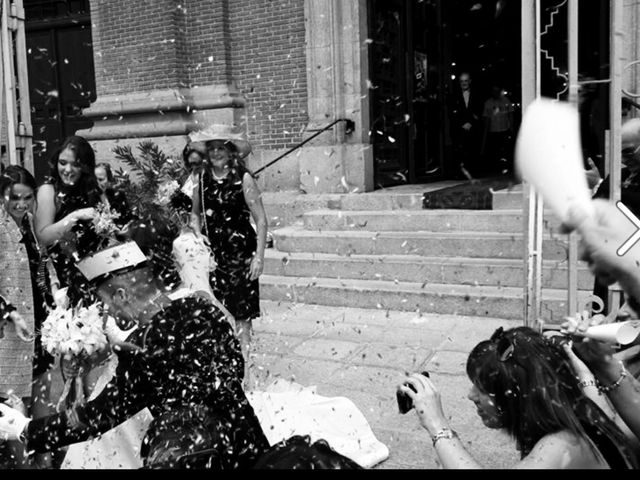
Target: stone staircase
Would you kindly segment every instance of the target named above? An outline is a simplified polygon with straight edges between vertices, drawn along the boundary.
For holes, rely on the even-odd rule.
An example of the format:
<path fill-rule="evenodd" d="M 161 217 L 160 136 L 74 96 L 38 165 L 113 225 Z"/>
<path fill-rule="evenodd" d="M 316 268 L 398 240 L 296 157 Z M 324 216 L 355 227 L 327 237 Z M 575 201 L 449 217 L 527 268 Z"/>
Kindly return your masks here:
<path fill-rule="evenodd" d="M 422 210 L 422 193 L 401 193 L 375 192 L 363 194 L 317 196 L 313 202 L 303 196 L 307 209 L 298 208 L 298 216 L 272 229 L 274 248 L 266 250 L 265 273 L 261 278 L 261 295 L 263 299 L 292 301 L 303 303 L 514 319 L 521 319 L 523 314 L 524 246 L 522 208 L 513 206 L 521 202 L 521 193 L 515 191 L 496 199 L 496 210 Z M 546 321 L 557 321 L 565 315 L 567 294 L 566 237 L 557 233 L 557 223 L 549 217 L 543 243 L 544 273 L 542 312 Z M 285 212 L 295 208 L 289 198 L 286 204 L 264 202 L 270 218 L 284 218 Z M 579 270 L 580 297 L 585 300 L 593 286 L 593 278 L 584 265 Z M 274 215 L 279 207 L 282 213 Z"/>

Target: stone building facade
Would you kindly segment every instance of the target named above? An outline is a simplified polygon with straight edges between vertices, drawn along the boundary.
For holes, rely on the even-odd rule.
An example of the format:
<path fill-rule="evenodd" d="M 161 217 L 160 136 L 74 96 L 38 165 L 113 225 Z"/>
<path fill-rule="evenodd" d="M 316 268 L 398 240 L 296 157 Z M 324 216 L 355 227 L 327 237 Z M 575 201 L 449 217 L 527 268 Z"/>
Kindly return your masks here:
<path fill-rule="evenodd" d="M 93 128 L 78 132 L 91 140 L 101 158 L 107 158 L 114 143 L 154 140 L 169 153 L 179 154 L 189 132 L 211 123 L 233 123 L 246 132 L 255 150 L 247 162 L 255 170 L 305 139 L 314 130 L 325 126 L 336 118 L 346 117 L 356 120 L 358 131 L 347 138 L 338 126 L 264 172 L 260 180 L 265 190 L 344 191 L 346 184 L 350 190 L 371 190 L 366 177 L 372 161 L 366 140 L 366 119 L 363 113 L 367 87 L 361 75 L 366 48 L 366 33 L 359 28 L 362 2 L 327 0 L 233 0 L 146 0 L 135 2 L 120 0 L 98 0 L 90 2 L 94 48 L 97 100 L 82 113 L 93 121 Z M 349 29 L 336 29 L 335 16 Z M 340 81 L 334 75 L 339 71 Z"/>
<path fill-rule="evenodd" d="M 336 120 L 349 119 L 355 125 L 351 132 L 342 121 L 261 173 L 259 181 L 264 191 L 292 191 L 337 193 L 370 191 L 380 186 L 376 179 L 376 135 L 383 135 L 390 155 L 426 155 L 413 143 L 425 133 L 411 128 L 419 107 L 444 110 L 448 86 L 455 77 L 446 44 L 432 56 L 429 43 L 449 34 L 446 24 L 460 12 L 446 12 L 448 0 L 164 0 L 92 0 L 84 3 L 89 5 L 95 84 L 90 106 L 82 108 L 82 115 L 92 126 L 76 131 L 90 140 L 102 160 L 115 162 L 111 150 L 115 144 L 134 144 L 147 139 L 156 142 L 168 154 L 179 155 L 190 132 L 212 123 L 233 123 L 246 132 L 254 150 L 247 161 L 252 170 L 260 168 Z M 390 70 L 391 80 L 406 93 L 399 101 L 417 112 L 389 118 L 397 125 L 407 118 L 401 135 L 371 124 L 375 108 L 379 108 L 380 97 L 375 101 L 378 70 L 394 63 L 404 53 L 424 59 L 427 75 L 437 75 L 436 88 L 419 99 L 414 85 L 404 85 L 404 76 L 412 77 L 414 58 Z M 640 57 L 637 26 L 639 6 L 634 0 L 624 0 L 625 55 L 629 61 Z M 435 114 L 423 121 L 439 133 L 426 141 L 441 144 L 428 155 L 447 157 L 450 147 L 446 115 Z M 393 55 L 373 60 L 371 48 L 382 28 L 380 19 L 391 20 L 391 33 L 385 31 L 385 41 L 398 43 Z M 472 3 L 488 10 L 506 5 L 518 10 L 508 19 L 512 24 L 533 0 L 482 1 Z M 632 67 L 625 72 L 625 88 L 635 93 L 640 69 Z M 521 68 L 516 68 L 515 90 L 527 80 L 526 58 Z M 430 179 L 406 173 L 398 182 L 420 183 Z M 506 41 L 517 55 L 531 49 L 521 48 L 519 38 Z M 25 0 L 25 4 L 57 4 L 65 1 Z M 391 93 L 381 101 L 391 105 L 397 97 Z M 430 97 L 442 97 L 435 107 L 429 105 Z M 410 31 L 400 36 L 394 29 Z M 456 6 L 465 4 L 465 0 L 456 0 Z M 422 35 L 422 24 L 430 32 Z"/>

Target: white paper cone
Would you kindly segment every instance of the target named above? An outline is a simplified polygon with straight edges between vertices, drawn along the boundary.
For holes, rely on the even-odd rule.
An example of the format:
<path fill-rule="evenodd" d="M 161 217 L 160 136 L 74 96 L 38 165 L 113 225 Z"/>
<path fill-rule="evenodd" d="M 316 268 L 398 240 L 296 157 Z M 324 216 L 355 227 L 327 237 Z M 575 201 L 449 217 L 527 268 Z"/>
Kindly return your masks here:
<path fill-rule="evenodd" d="M 636 320 L 635 321 L 615 322 L 606 324 L 591 326 L 583 333 L 583 336 L 593 339 L 608 343 L 618 343 L 622 345 L 626 345 L 631 343 L 637 338 L 640 333 L 640 321 Z"/>
<path fill-rule="evenodd" d="M 518 175 L 525 181 L 532 185 L 561 221 L 566 221 L 569 207 L 575 203 L 589 215 L 593 214 L 590 194 L 583 164 L 578 111 L 572 105 L 547 99 L 537 99 L 526 109 L 516 143 L 516 151 L 515 164 Z"/>

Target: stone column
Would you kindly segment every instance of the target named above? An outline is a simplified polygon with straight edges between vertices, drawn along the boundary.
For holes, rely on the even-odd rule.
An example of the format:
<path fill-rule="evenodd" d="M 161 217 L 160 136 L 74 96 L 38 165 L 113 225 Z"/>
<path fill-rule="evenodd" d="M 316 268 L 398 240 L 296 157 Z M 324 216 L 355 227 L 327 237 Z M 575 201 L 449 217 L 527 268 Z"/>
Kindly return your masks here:
<path fill-rule="evenodd" d="M 97 0 L 91 2 L 91 12 L 97 92 L 97 100 L 82 114 L 95 122 L 92 128 L 77 132 L 91 141 L 99 156 L 106 159 L 114 158 L 110 151 L 115 143 L 136 144 L 143 140 L 153 140 L 168 154 L 177 154 L 182 150 L 188 133 L 210 123 L 240 123 L 245 101 L 231 82 L 228 29 L 228 0 L 144 0 L 133 2 L 129 0 Z"/>
<path fill-rule="evenodd" d="M 640 3 L 635 0 L 624 0 L 624 24 L 623 28 L 624 38 L 625 59 L 627 64 L 637 61 L 640 62 Z M 626 69 L 623 73 L 623 88 L 630 93 L 636 95 L 640 95 L 640 63 L 638 63 Z M 631 117 L 640 117 L 640 111 L 632 108 Z M 633 97 L 633 101 L 640 104 L 640 97 Z"/>
<path fill-rule="evenodd" d="M 341 0 L 305 0 L 305 14 L 307 49 L 308 104 L 309 122 L 307 132 L 309 136 L 338 118 L 347 118 L 355 122 L 355 132 L 345 133 L 345 123 L 341 122 L 309 143 L 300 154 L 300 188 L 308 193 L 325 193 L 362 192 L 373 190 L 373 159 L 372 148 L 368 140 L 369 122 L 368 89 L 367 83 L 368 73 L 367 22 L 366 0 L 345 1 Z"/>

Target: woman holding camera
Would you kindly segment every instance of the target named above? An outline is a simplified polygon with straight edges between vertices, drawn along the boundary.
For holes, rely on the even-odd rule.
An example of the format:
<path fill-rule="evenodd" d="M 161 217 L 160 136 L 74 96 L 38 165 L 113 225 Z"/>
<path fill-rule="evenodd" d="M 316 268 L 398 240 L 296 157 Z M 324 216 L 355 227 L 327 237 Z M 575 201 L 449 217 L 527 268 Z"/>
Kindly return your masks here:
<path fill-rule="evenodd" d="M 513 468 L 566 469 L 636 468 L 639 464 L 632 443 L 608 415 L 586 395 L 584 390 L 593 386 L 579 380 L 573 370 L 571 361 L 563 346 L 548 339 L 540 333 L 528 327 L 519 327 L 504 331 L 501 327 L 487 340 L 479 343 L 471 352 L 467 361 L 467 374 L 473 384 L 468 398 L 476 404 L 478 414 L 487 427 L 506 430 L 515 440 L 522 459 Z M 444 468 L 481 468 L 452 429 L 442 407 L 440 394 L 430 379 L 423 375 L 413 374 L 397 390 L 409 396 L 422 426 L 430 433 L 435 449 Z"/>

